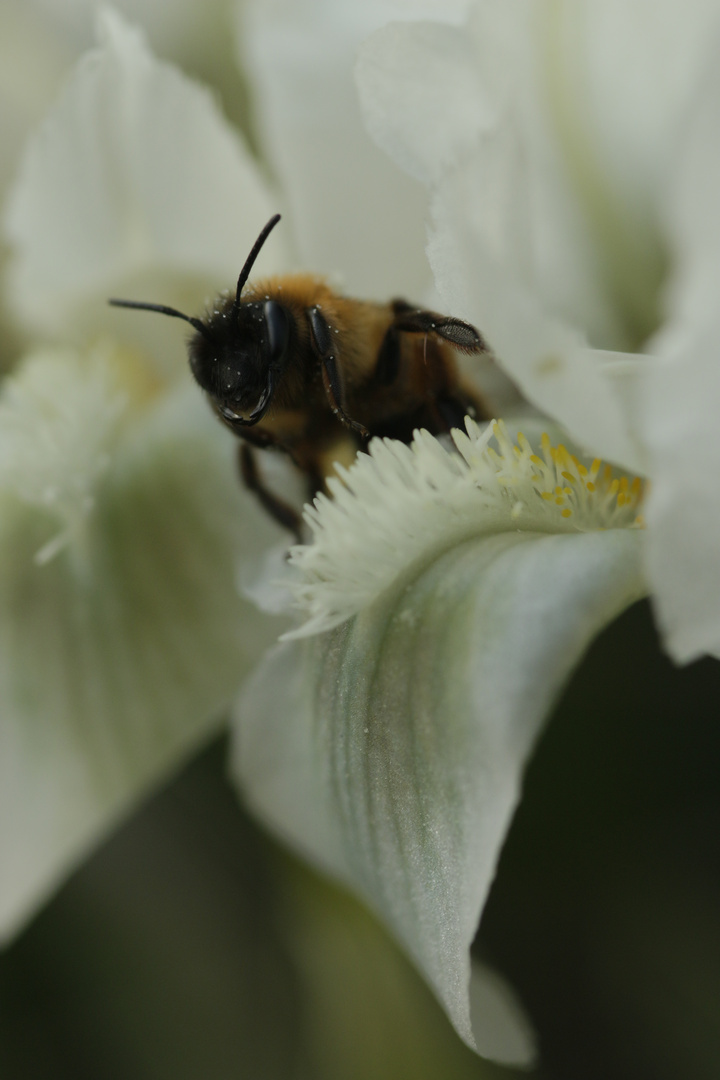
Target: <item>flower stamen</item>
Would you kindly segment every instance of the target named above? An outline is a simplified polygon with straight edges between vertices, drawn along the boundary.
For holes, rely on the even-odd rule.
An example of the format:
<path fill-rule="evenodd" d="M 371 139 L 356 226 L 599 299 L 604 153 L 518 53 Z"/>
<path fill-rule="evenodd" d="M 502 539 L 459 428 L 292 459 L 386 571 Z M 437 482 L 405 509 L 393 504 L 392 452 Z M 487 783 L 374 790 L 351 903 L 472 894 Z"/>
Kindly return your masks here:
<path fill-rule="evenodd" d="M 353 465 L 327 482 L 332 498 L 320 494 L 304 516 L 314 535 L 314 543 L 292 548 L 289 562 L 302 572 L 302 581 L 290 586 L 298 603 L 311 615 L 306 625 L 286 636 L 302 636 L 331 628 L 365 607 L 402 574 L 437 557 L 442 551 L 474 537 L 505 532 L 561 533 L 644 527 L 639 512 L 644 486 L 639 478 L 618 477 L 597 458 L 587 467 L 563 445 L 553 446 L 547 433 L 542 435 L 539 455 L 522 432 L 513 440 L 502 420 L 491 422 L 483 431 L 468 417 L 465 431 L 453 430 L 452 437 L 459 454 L 451 453 L 426 431 L 417 431 L 411 446 L 388 439 L 373 439 L 368 454 L 359 454 Z"/>

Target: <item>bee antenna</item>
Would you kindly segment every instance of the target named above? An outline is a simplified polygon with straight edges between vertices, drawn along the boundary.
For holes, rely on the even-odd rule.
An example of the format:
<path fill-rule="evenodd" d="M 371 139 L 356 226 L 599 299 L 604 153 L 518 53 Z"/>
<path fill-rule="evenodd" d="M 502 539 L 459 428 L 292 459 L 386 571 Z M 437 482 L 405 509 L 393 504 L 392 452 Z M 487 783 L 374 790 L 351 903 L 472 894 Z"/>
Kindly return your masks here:
<path fill-rule="evenodd" d="M 232 311 L 232 318 L 236 321 L 240 305 L 242 291 L 246 283 L 252 269 L 253 265 L 269 235 L 275 226 L 281 220 L 281 216 L 278 212 L 269 220 L 260 233 L 251 250 L 240 273 L 237 284 L 236 295 Z"/>
<path fill-rule="evenodd" d="M 107 301 L 113 306 L 152 311 L 174 317 L 180 318 L 192 325 L 198 331 L 208 340 L 214 340 L 208 327 L 200 319 L 188 316 L 176 309 L 164 305 L 112 298 Z"/>

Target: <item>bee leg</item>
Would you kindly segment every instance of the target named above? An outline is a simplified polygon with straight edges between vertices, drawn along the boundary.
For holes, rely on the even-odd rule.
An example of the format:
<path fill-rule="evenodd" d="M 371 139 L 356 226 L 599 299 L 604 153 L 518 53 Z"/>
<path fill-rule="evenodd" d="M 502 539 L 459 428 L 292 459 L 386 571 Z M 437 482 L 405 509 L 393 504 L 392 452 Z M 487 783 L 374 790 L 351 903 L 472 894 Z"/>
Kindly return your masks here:
<path fill-rule="evenodd" d="M 344 424 L 356 432 L 364 439 L 369 438 L 369 432 L 364 426 L 351 418 L 345 411 L 343 403 L 344 397 L 340 372 L 337 359 L 334 353 L 332 333 L 326 320 L 317 307 L 311 307 L 306 312 L 311 332 L 311 339 L 314 351 L 320 361 L 323 386 L 332 411 Z"/>
<path fill-rule="evenodd" d="M 395 317 L 391 327 L 397 331 L 413 333 L 435 334 L 447 341 L 460 351 L 469 353 L 488 352 L 488 347 L 479 332 L 470 324 L 456 318 L 445 316 L 429 311 L 412 307 L 403 300 L 394 300 L 392 306 Z"/>
<path fill-rule="evenodd" d="M 382 386 L 390 386 L 397 378 L 399 372 L 401 343 L 400 334 L 395 325 L 391 324 L 384 336 L 379 350 L 373 375 L 374 381 Z"/>
<path fill-rule="evenodd" d="M 435 408 L 441 424 L 441 430 L 449 431 L 455 427 L 465 431 L 465 419 L 468 415 L 473 419 L 486 419 L 487 410 L 477 402 L 450 395 L 444 395 L 438 397 L 435 403 Z"/>
<path fill-rule="evenodd" d="M 245 441 L 239 444 L 239 466 L 242 479 L 247 489 L 255 494 L 263 507 L 276 522 L 293 533 L 297 543 L 302 543 L 302 519 L 296 510 L 280 498 L 272 493 L 264 484 L 259 473 L 255 456 L 251 448 Z"/>

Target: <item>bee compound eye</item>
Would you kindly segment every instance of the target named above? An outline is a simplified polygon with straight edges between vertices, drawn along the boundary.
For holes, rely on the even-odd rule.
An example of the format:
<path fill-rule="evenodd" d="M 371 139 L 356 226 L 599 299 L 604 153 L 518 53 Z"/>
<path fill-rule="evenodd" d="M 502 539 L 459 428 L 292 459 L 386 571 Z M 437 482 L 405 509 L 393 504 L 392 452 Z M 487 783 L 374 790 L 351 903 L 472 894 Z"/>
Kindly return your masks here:
<path fill-rule="evenodd" d="M 276 365 L 282 358 L 288 347 L 290 332 L 290 322 L 288 313 L 283 305 L 273 300 L 266 300 L 263 311 L 268 337 L 269 360 L 272 365 Z"/>

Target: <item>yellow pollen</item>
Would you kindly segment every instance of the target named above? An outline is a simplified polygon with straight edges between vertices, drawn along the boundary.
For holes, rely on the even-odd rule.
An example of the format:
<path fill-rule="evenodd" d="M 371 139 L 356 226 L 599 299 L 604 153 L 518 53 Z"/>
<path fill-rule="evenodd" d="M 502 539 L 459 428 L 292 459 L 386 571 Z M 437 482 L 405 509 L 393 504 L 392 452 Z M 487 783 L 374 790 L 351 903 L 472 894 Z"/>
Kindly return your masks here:
<path fill-rule="evenodd" d="M 512 501 L 512 517 L 518 520 L 531 511 L 530 503 L 521 497 L 521 479 L 514 471 L 519 468 L 533 485 L 536 495 L 556 509 L 557 519 L 574 519 L 571 528 L 643 527 L 642 517 L 638 513 L 644 492 L 644 482 L 639 478 L 614 475 L 614 468 L 597 458 L 588 466 L 584 464 L 562 444 L 553 447 L 548 433 L 543 433 L 540 441 L 542 455 L 533 452 L 527 439 L 519 434 L 513 443 L 504 425 L 500 422 L 493 427 L 500 447 L 496 450 L 489 446 L 485 450 L 486 457 L 496 467 L 499 480 Z"/>

